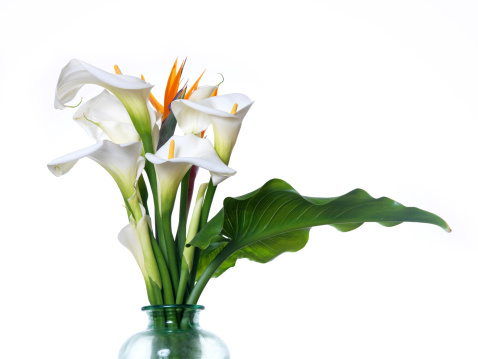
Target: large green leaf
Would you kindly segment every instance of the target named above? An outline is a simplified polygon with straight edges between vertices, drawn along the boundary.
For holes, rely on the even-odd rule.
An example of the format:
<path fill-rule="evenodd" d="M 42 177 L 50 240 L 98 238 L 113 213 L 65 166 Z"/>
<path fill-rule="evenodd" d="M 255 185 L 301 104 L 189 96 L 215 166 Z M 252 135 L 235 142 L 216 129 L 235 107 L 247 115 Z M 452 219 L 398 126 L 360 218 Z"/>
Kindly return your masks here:
<path fill-rule="evenodd" d="M 412 207 L 406 207 L 393 200 L 384 197 L 376 199 L 363 190 L 357 189 L 339 197 L 323 198 L 303 197 L 287 183 L 281 180 L 273 179 L 257 190 L 241 197 L 225 199 L 223 208 L 194 238 L 191 244 L 202 249 L 198 270 L 198 278 L 218 254 L 226 247 L 228 256 L 215 271 L 214 276 L 218 276 L 234 265 L 239 258 L 245 258 L 262 263 L 268 262 L 284 252 L 296 252 L 306 245 L 310 228 L 314 226 L 331 225 L 341 231 L 349 231 L 357 228 L 365 222 L 377 222 L 385 226 L 393 226 L 405 222 L 417 222 L 435 224 L 450 232 L 447 222 L 434 214 Z"/>

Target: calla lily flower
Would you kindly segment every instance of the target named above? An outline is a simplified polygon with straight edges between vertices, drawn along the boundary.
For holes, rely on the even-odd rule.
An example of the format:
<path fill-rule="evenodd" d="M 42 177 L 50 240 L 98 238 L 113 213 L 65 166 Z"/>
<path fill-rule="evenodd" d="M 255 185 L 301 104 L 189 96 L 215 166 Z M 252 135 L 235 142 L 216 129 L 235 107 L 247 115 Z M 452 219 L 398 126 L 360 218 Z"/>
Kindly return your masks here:
<path fill-rule="evenodd" d="M 72 167 L 81 159 L 87 157 L 95 161 L 108 171 L 117 183 L 125 200 L 127 200 L 135 194 L 135 185 L 145 166 L 145 159 L 141 156 L 142 150 L 142 142 L 135 142 L 127 144 L 117 144 L 104 140 L 91 146 L 61 157 L 52 161 L 47 165 L 49 169 L 54 175 L 58 177 L 69 172 Z"/>
<path fill-rule="evenodd" d="M 88 135 L 98 142 L 104 139 L 109 139 L 113 142 L 119 144 L 140 141 L 140 137 L 134 126 L 126 109 L 119 99 L 105 89 L 101 94 L 93 98 L 80 106 L 74 115 L 74 119 L 78 124 L 84 128 Z"/>
<path fill-rule="evenodd" d="M 148 296 L 151 296 L 153 291 L 150 281 L 154 281 L 162 289 L 162 284 L 156 260 L 151 245 L 149 233 L 149 216 L 144 214 L 144 208 L 142 208 L 143 216 L 137 223 L 131 215 L 130 217 L 130 223 L 119 232 L 118 237 L 121 244 L 130 250 L 137 262 L 140 268 L 146 283 L 148 290 Z"/>
<path fill-rule="evenodd" d="M 209 140 L 200 138 L 191 134 L 183 136 L 174 136 L 159 149 L 155 154 L 147 153 L 146 156 L 147 160 L 154 164 L 158 178 L 161 195 L 161 201 L 162 211 L 168 211 L 172 209 L 177 190 L 182 179 L 192 165 L 198 166 L 210 171 L 214 185 L 218 184 L 230 176 L 234 175 L 237 172 L 224 164 L 217 154 Z"/>
<path fill-rule="evenodd" d="M 139 266 L 145 280 L 145 281 L 149 282 L 149 277 L 148 273 L 146 269 L 144 257 L 138 235 L 136 229 L 136 225 L 133 219 L 129 224 L 122 229 L 118 235 L 118 239 L 133 255 Z"/>
<path fill-rule="evenodd" d="M 86 84 L 95 84 L 105 88 L 114 94 L 122 103 L 126 109 L 138 133 L 142 136 L 151 135 L 151 122 L 150 111 L 147 105 L 150 91 L 153 86 L 139 78 L 126 75 L 109 73 L 79 60 L 73 59 L 62 69 L 57 85 L 55 99 L 55 108 L 59 109 L 63 109 L 66 103 L 74 99 L 80 88 Z"/>
<path fill-rule="evenodd" d="M 199 101 L 183 100 L 176 100 L 171 103 L 171 108 L 177 120 L 179 127 L 186 133 L 198 134 L 203 131 L 212 123 L 214 134 L 215 149 L 225 164 L 229 163 L 230 157 L 238 136 L 243 120 L 253 103 L 253 101 L 246 96 L 241 94 L 229 94 L 227 95 L 216 96 Z"/>
<path fill-rule="evenodd" d="M 219 87 L 217 86 L 212 86 L 206 85 L 208 86 L 201 86 L 196 89 L 186 100 L 195 101 L 200 101 L 211 97 L 216 89 Z"/>

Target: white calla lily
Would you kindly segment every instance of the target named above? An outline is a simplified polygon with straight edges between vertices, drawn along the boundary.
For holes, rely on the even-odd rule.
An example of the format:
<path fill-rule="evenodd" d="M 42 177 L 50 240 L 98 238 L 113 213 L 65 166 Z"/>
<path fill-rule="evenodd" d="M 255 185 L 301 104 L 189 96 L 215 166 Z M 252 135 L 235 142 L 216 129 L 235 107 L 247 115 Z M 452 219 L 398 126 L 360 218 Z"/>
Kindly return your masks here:
<path fill-rule="evenodd" d="M 186 133 L 190 133 L 197 134 L 203 131 L 212 123 L 214 133 L 214 147 L 221 159 L 228 165 L 230 157 L 242 125 L 242 121 L 252 105 L 253 101 L 245 95 L 236 93 L 208 98 L 197 102 L 188 100 L 176 100 L 171 103 L 171 108 L 177 120 L 179 127 Z M 234 108 L 237 103 L 237 109 Z"/>
<path fill-rule="evenodd" d="M 142 150 L 142 142 L 135 142 L 127 144 L 117 144 L 104 140 L 91 146 L 58 158 L 48 163 L 48 168 L 54 175 L 58 177 L 69 172 L 72 167 L 81 159 L 87 157 L 95 161 L 108 171 L 118 185 L 123 196 L 126 200 L 135 194 L 135 185 L 145 166 L 145 159 L 141 156 Z"/>
<path fill-rule="evenodd" d="M 206 129 L 211 123 L 210 119 L 206 116 L 203 116 L 199 113 L 195 113 L 194 110 L 186 106 L 180 105 L 183 101 L 192 102 L 198 102 L 211 97 L 213 93 L 217 88 L 217 86 L 201 86 L 191 94 L 188 100 L 176 100 L 171 103 L 171 108 L 177 120 L 179 125 L 185 134 L 198 134 Z M 177 116 L 180 116 L 181 122 L 180 124 Z"/>
<path fill-rule="evenodd" d="M 147 160 L 154 164 L 156 169 L 161 195 L 161 201 L 162 211 L 168 211 L 172 209 L 177 190 L 182 179 L 192 165 L 198 166 L 210 171 L 214 185 L 218 184 L 230 176 L 234 175 L 237 172 L 224 164 L 217 154 L 209 140 L 200 138 L 191 134 L 183 136 L 174 136 L 165 143 L 155 154 L 147 153 L 146 156 Z M 173 156 L 170 156 L 170 149 L 173 148 Z M 170 146 L 172 141 L 174 141 L 174 146 Z"/>
<path fill-rule="evenodd" d="M 193 101 L 200 101 L 207 98 L 210 98 L 218 86 L 200 86 L 191 94 L 188 100 Z"/>
<path fill-rule="evenodd" d="M 139 141 L 140 137 L 134 126 L 126 109 L 119 99 L 105 89 L 101 94 L 91 99 L 79 107 L 73 117 L 76 122 L 85 129 L 89 136 L 98 142 L 104 139 L 109 139 L 115 143 L 127 143 Z"/>
<path fill-rule="evenodd" d="M 145 279 L 145 281 L 149 282 L 149 277 L 148 273 L 146 269 L 144 257 L 142 250 L 141 245 L 136 229 L 136 226 L 133 220 L 133 223 L 130 223 L 122 229 L 118 235 L 118 239 L 133 255 L 138 264 Z"/>
<path fill-rule="evenodd" d="M 144 208 L 142 208 L 143 216 L 137 223 L 133 217 L 134 216 L 130 216 L 130 223 L 122 229 L 118 235 L 119 242 L 130 250 L 138 264 L 145 280 L 148 290 L 148 295 L 153 296 L 154 290 L 151 286 L 150 281 L 154 281 L 162 289 L 162 283 L 156 260 L 153 251 L 149 234 L 149 216 L 144 214 Z"/>
<path fill-rule="evenodd" d="M 151 134 L 151 117 L 150 110 L 147 105 L 150 91 L 153 86 L 139 78 L 133 76 L 112 74 L 79 60 L 73 59 L 62 69 L 57 85 L 55 99 L 55 108 L 60 109 L 65 108 L 65 104 L 74 99 L 80 88 L 86 84 L 95 84 L 105 88 L 112 92 L 122 103 L 126 109 L 137 131 L 142 136 Z"/>
<path fill-rule="evenodd" d="M 161 289 L 162 285 L 158 265 L 156 261 L 152 247 L 151 242 L 149 231 L 149 224 L 150 220 L 148 215 L 144 215 L 137 223 L 135 228 L 140 242 L 144 258 L 145 258 L 145 266 L 148 273 L 151 279 L 155 281 Z"/>

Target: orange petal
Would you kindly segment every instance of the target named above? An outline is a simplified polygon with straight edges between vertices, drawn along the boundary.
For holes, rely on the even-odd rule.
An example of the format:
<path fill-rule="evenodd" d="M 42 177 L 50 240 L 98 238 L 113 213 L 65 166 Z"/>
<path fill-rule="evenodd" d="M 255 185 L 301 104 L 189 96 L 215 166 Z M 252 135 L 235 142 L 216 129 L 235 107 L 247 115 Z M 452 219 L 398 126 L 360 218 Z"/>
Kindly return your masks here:
<path fill-rule="evenodd" d="M 150 102 L 156 110 L 157 111 L 163 114 L 164 112 L 164 108 L 150 92 L 149 98 Z"/>
<path fill-rule="evenodd" d="M 185 63 L 185 61 L 183 61 L 183 62 L 175 77 L 170 89 L 168 96 L 169 97 L 169 101 L 168 105 L 174 98 L 178 92 L 179 88 L 179 85 L 183 68 Z"/>
<path fill-rule="evenodd" d="M 193 85 L 189 91 L 186 94 L 184 98 L 186 99 L 190 99 L 189 98 L 193 92 L 197 90 L 199 82 L 206 70 L 203 71 L 203 72 Z"/>
<path fill-rule="evenodd" d="M 122 74 L 122 73 L 118 65 L 115 64 L 114 67 L 114 69 L 117 75 L 118 73 L 119 75 Z"/>
<path fill-rule="evenodd" d="M 176 76 L 177 60 L 178 60 L 177 58 L 171 70 L 166 87 L 164 101 L 165 105 L 166 103 L 166 102 L 170 87 Z"/>
<path fill-rule="evenodd" d="M 168 86 L 166 90 L 165 94 L 171 102 L 173 97 L 177 94 L 181 77 L 182 71 L 185 63 L 185 59 L 181 65 L 181 66 L 177 72 L 176 71 L 176 62 L 174 68 L 173 66 L 174 72 L 168 81 Z M 165 99 L 165 103 L 166 105 L 166 101 Z"/>
<path fill-rule="evenodd" d="M 216 88 L 213 92 L 211 96 L 212 97 L 217 96 L 218 90 L 218 88 Z"/>
<path fill-rule="evenodd" d="M 180 68 L 176 74 L 174 75 L 174 79 L 173 81 L 170 85 L 169 89 L 166 89 L 164 105 L 164 110 L 163 117 L 162 121 L 164 122 L 169 114 L 169 106 L 170 104 L 174 99 L 179 89 L 179 84 L 181 76 L 182 71 L 185 63 L 185 59 Z M 174 67 L 173 65 L 173 69 L 177 68 L 176 67 L 176 62 Z M 169 79 L 168 82 L 169 84 Z"/>

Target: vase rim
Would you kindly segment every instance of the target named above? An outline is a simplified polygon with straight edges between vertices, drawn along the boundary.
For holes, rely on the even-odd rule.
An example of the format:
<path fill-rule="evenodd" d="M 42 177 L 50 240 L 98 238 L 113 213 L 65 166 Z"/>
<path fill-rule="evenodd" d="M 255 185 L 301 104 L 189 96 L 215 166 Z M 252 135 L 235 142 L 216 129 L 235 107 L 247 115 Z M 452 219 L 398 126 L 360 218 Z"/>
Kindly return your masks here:
<path fill-rule="evenodd" d="M 204 306 L 200 305 L 183 305 L 171 304 L 167 304 L 165 305 L 152 305 L 144 306 L 140 309 L 143 311 L 150 311 L 166 309 L 170 308 L 177 309 L 187 309 L 200 310 L 204 310 L 205 308 Z"/>

